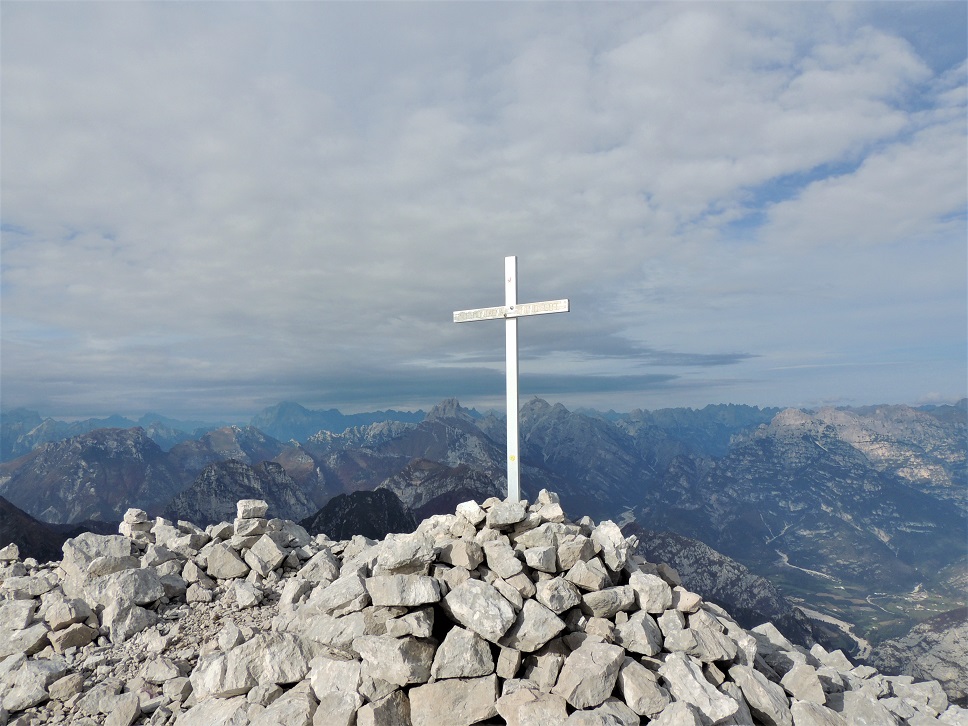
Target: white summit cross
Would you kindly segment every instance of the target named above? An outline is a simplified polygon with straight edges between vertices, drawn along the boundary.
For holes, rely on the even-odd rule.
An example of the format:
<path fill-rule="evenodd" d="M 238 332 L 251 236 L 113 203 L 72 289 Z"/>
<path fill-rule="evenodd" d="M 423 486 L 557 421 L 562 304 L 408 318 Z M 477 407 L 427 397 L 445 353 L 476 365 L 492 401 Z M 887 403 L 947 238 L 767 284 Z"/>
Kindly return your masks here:
<path fill-rule="evenodd" d="M 517 317 L 564 312 L 569 312 L 569 299 L 517 304 L 517 256 L 507 256 L 505 260 L 505 306 L 456 311 L 452 314 L 455 323 L 497 319 L 504 319 L 506 324 L 506 395 L 507 417 L 507 467 L 508 501 L 520 501 L 519 446 L 518 423 L 519 412 L 518 395 L 518 368 Z"/>

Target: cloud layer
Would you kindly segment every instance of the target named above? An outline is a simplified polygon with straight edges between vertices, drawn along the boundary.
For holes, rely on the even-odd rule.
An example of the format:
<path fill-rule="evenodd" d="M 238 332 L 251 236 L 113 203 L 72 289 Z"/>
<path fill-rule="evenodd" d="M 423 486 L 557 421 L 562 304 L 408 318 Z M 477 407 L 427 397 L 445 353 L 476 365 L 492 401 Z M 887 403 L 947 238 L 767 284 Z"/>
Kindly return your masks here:
<path fill-rule="evenodd" d="M 427 406 L 449 394 L 475 405 L 502 404 L 503 324 L 452 325 L 451 311 L 503 303 L 503 256 L 519 255 L 519 300 L 570 298 L 572 313 L 521 321 L 522 395 L 548 395 L 567 404 L 623 409 L 729 401 L 771 405 L 947 400 L 966 395 L 966 21 L 964 4 L 886 3 L 493 4 L 259 3 L 5 3 L 2 8 L 2 394 L 4 408 L 22 404 L 61 416 L 157 410 L 174 415 L 241 417 L 283 399 L 347 409 Z"/>

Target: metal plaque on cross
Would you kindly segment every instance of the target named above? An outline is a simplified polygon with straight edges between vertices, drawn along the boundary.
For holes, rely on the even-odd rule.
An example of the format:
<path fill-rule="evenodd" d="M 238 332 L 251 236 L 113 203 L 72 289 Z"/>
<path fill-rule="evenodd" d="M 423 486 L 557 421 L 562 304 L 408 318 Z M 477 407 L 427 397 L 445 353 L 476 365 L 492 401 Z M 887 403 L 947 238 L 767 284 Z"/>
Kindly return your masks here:
<path fill-rule="evenodd" d="M 517 304 L 517 256 L 507 256 L 505 260 L 505 304 L 501 306 L 458 311 L 453 312 L 453 321 L 457 323 L 504 319 L 506 326 L 506 395 L 507 417 L 507 463 L 508 501 L 520 501 L 520 465 L 518 423 L 519 413 L 518 390 L 518 359 L 517 318 L 569 311 L 569 299 Z"/>

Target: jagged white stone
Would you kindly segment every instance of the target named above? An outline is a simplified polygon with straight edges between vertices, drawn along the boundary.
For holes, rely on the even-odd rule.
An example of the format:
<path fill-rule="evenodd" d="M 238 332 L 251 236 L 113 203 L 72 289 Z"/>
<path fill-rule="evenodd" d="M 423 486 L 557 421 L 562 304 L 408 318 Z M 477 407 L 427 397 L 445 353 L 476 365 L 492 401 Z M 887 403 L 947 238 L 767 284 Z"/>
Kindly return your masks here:
<path fill-rule="evenodd" d="M 693 706 L 706 718 L 715 723 L 734 715 L 739 708 L 735 700 L 723 694 L 707 681 L 700 668 L 681 652 L 673 652 L 666 658 L 659 671 L 665 686 L 677 701 L 683 701 Z"/>
<path fill-rule="evenodd" d="M 770 681 L 761 673 L 748 666 L 735 665 L 729 669 L 729 675 L 741 688 L 746 701 L 753 715 L 770 726 L 792 726 L 792 715 L 789 708 L 789 701 L 782 687 Z"/>
<path fill-rule="evenodd" d="M 524 603 L 514 622 L 498 643 L 502 646 L 527 653 L 536 651 L 566 628 L 566 624 L 555 613 L 536 600 L 528 599 Z"/>
<path fill-rule="evenodd" d="M 516 620 L 516 614 L 510 603 L 492 586 L 478 580 L 468 580 L 455 587 L 442 601 L 444 608 L 457 622 L 492 642 L 498 642 Z"/>
<path fill-rule="evenodd" d="M 659 714 L 670 702 L 668 691 L 658 684 L 658 680 L 655 674 L 633 658 L 626 656 L 619 670 L 617 685 L 627 704 L 636 714 L 653 718 Z"/>
<path fill-rule="evenodd" d="M 399 690 L 393 690 L 389 694 L 364 705 L 357 711 L 357 726 L 400 726 L 410 723 L 410 706 L 409 701 L 403 692 Z"/>
<path fill-rule="evenodd" d="M 663 641 L 662 634 L 653 618 L 647 612 L 639 611 L 630 615 L 627 621 L 615 629 L 615 642 L 631 652 L 649 656 L 657 655 L 661 650 Z"/>
<path fill-rule="evenodd" d="M 495 666 L 490 647 L 486 641 L 473 631 L 454 626 L 447 634 L 436 651 L 431 668 L 431 678 L 436 679 L 471 678 L 486 676 L 494 672 Z"/>
<path fill-rule="evenodd" d="M 615 686 L 619 670 L 626 656 L 621 647 L 604 643 L 586 641 L 566 658 L 557 682 L 552 691 L 561 696 L 576 709 L 583 709 L 600 705 L 611 693 Z"/>
<path fill-rule="evenodd" d="M 250 568 L 242 559 L 234 549 L 224 543 L 219 543 L 208 552 L 206 571 L 209 576 L 218 579 L 231 579 L 245 577 L 248 573 Z"/>
<path fill-rule="evenodd" d="M 429 680 L 435 649 L 434 644 L 430 641 L 411 637 L 395 638 L 391 636 L 362 636 L 353 640 L 353 648 L 362 656 L 364 667 L 375 678 L 379 678 L 393 684 L 401 686 L 417 683 L 425 683 Z"/>
<path fill-rule="evenodd" d="M 801 701 L 808 701 L 823 706 L 826 702 L 826 695 L 816 670 L 812 665 L 802 664 L 796 666 L 784 675 L 780 683 L 783 688 L 795 699 Z"/>

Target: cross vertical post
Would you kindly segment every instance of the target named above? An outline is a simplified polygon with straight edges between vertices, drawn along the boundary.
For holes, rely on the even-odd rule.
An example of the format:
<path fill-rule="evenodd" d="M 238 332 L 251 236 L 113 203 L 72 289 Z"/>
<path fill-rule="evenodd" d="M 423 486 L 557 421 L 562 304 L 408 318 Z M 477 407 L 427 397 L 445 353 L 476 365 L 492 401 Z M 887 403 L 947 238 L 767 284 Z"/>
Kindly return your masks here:
<path fill-rule="evenodd" d="M 458 311 L 452 314 L 455 323 L 504 318 L 506 327 L 506 394 L 507 416 L 507 471 L 508 501 L 520 501 L 520 469 L 519 440 L 518 351 L 517 318 L 521 317 L 569 311 L 569 303 L 567 299 L 521 304 L 517 304 L 517 256 L 507 256 L 505 260 L 505 306 Z"/>
<path fill-rule="evenodd" d="M 518 418 L 519 405 L 518 384 L 518 352 L 517 317 L 506 318 L 506 392 L 507 422 L 507 478 L 508 500 L 515 502 L 520 501 L 520 472 Z M 517 256 L 505 257 L 505 307 L 512 312 L 517 304 Z"/>

